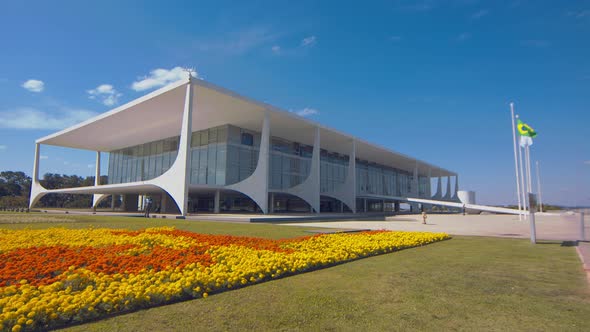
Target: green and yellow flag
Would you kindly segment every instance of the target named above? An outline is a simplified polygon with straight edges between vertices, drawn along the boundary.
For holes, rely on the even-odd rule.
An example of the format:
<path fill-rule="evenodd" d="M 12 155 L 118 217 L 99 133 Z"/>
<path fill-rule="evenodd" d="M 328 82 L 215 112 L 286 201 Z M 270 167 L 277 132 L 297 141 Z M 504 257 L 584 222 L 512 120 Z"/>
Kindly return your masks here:
<path fill-rule="evenodd" d="M 524 136 L 533 138 L 536 137 L 537 134 L 534 129 L 527 124 L 523 123 L 519 118 L 517 121 L 517 128 L 520 136 Z"/>

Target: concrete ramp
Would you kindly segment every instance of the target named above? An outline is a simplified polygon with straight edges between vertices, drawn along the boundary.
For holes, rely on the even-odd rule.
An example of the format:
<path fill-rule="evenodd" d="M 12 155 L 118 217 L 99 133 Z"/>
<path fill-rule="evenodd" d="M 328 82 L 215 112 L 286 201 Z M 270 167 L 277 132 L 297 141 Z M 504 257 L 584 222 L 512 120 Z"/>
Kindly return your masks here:
<path fill-rule="evenodd" d="M 467 209 L 506 214 L 524 214 L 524 211 L 520 211 L 516 209 L 513 209 L 498 207 L 474 204 L 466 204 L 455 202 L 435 200 L 428 199 L 412 198 L 405 198 L 406 202 L 436 205 L 454 207 L 459 208 L 463 208 L 463 205 Z"/>

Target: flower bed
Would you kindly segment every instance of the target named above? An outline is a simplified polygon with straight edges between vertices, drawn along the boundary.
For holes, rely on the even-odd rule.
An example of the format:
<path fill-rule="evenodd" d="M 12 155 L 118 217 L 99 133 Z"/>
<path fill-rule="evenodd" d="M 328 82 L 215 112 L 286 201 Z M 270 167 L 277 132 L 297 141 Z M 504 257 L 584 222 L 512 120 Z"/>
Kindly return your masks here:
<path fill-rule="evenodd" d="M 376 231 L 351 234 L 329 234 L 282 240 L 218 235 L 205 235 L 163 227 L 135 231 L 104 229 L 72 229 L 56 228 L 41 230 L 0 230 L 0 330 L 21 330 L 44 329 L 93 319 L 103 316 L 191 298 L 207 297 L 211 293 L 222 291 L 369 256 L 422 245 L 446 239 L 449 235 L 442 233 L 401 232 Z"/>

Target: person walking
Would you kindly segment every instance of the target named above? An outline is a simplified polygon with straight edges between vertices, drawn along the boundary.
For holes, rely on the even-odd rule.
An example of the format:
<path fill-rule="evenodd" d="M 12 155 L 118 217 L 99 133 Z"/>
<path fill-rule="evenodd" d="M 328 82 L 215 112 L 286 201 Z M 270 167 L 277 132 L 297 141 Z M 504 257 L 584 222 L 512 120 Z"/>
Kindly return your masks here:
<path fill-rule="evenodd" d="M 426 224 L 427 216 L 426 212 L 424 211 L 422 212 L 423 224 Z"/>
<path fill-rule="evenodd" d="M 146 196 L 145 200 L 144 201 L 144 217 L 149 218 L 150 216 L 150 211 L 152 206 L 152 202 L 151 198 Z"/>

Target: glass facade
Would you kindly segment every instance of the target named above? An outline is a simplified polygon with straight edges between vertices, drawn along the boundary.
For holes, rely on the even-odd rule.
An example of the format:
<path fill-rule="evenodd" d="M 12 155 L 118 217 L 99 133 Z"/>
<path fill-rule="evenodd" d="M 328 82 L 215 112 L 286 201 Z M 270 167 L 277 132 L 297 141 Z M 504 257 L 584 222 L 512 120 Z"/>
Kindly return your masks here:
<path fill-rule="evenodd" d="M 320 153 L 320 192 L 332 192 L 338 189 L 338 185 L 345 183 L 346 175 L 348 170 L 349 156 L 329 152 L 321 148 Z"/>
<path fill-rule="evenodd" d="M 303 182 L 309 176 L 311 165 L 311 159 L 313 148 L 309 146 L 289 141 L 274 137 L 272 137 L 271 142 L 269 169 L 269 189 L 286 189 L 297 185 Z"/>
<path fill-rule="evenodd" d="M 224 125 L 192 133 L 190 154 L 191 184 L 226 185 L 236 183 L 250 176 L 257 165 L 260 141 L 260 134 L 229 125 Z M 179 136 L 113 151 L 109 155 L 109 183 L 123 183 L 153 179 L 168 170 L 176 158 L 178 152 Z"/>
<path fill-rule="evenodd" d="M 412 192 L 413 180 L 413 174 L 409 172 L 357 159 L 356 164 L 356 175 L 357 195 L 363 195 L 365 194 L 387 196 L 406 196 Z M 426 194 L 428 186 L 429 177 L 419 177 L 419 194 L 422 195 Z"/>
<path fill-rule="evenodd" d="M 260 134 L 229 125 L 224 125 L 217 127 L 203 130 L 193 133 L 191 144 L 191 184 L 224 185 L 234 184 L 245 179 L 251 175 L 256 167 L 258 160 L 260 141 Z"/>
<path fill-rule="evenodd" d="M 224 125 L 192 133 L 190 153 L 190 183 L 208 185 L 229 185 L 242 181 L 252 174 L 257 165 L 260 145 L 260 133 L 251 131 L 230 125 Z M 153 179 L 168 170 L 178 154 L 179 136 L 169 138 L 109 152 L 108 183 L 123 183 Z M 307 178 L 310 172 L 313 147 L 272 136 L 271 141 L 269 167 L 269 190 L 283 190 L 300 184 Z M 404 196 L 412 192 L 413 176 L 410 172 L 356 159 L 356 183 L 358 195 Z M 335 153 L 322 149 L 320 153 L 320 192 L 325 193 L 337 190 L 339 185 L 344 183 L 348 169 L 349 156 Z M 420 176 L 418 190 L 421 196 L 427 193 L 429 178 Z"/>
<path fill-rule="evenodd" d="M 168 170 L 176 158 L 178 150 L 179 136 L 147 143 L 109 152 L 108 181 L 110 184 L 131 182 L 148 180 L 156 177 Z"/>

